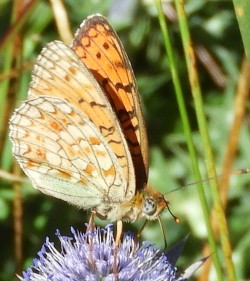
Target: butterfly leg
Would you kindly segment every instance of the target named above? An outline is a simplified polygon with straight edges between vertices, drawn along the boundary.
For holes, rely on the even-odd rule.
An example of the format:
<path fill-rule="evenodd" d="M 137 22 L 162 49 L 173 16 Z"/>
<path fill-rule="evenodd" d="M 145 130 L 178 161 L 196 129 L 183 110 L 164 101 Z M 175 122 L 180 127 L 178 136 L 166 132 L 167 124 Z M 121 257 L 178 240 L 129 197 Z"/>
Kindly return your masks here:
<path fill-rule="evenodd" d="M 90 252 L 89 257 L 90 263 L 93 267 L 94 270 L 96 270 L 96 264 L 93 257 L 93 242 L 92 233 L 93 233 L 95 229 L 95 225 L 94 218 L 96 216 L 96 212 L 93 210 L 92 209 L 91 214 L 88 225 L 86 232 L 86 233 L 90 233 L 89 240 Z"/>
<path fill-rule="evenodd" d="M 135 237 L 136 243 L 138 241 L 140 236 L 141 236 L 143 230 L 147 224 L 148 222 L 148 220 L 145 220 L 143 224 L 137 233 Z"/>
<path fill-rule="evenodd" d="M 95 227 L 94 217 L 96 216 L 96 211 L 92 210 L 91 209 L 91 213 L 88 225 L 86 232 L 93 232 Z"/>
<path fill-rule="evenodd" d="M 160 229 L 162 233 L 164 241 L 164 249 L 168 248 L 167 247 L 167 243 L 166 236 L 162 223 L 162 222 L 160 217 L 157 218 L 157 219 L 159 223 Z M 138 242 L 140 236 L 144 228 L 148 222 L 148 220 L 145 220 L 145 221 L 142 226 L 137 233 L 135 237 L 135 241 Z"/>
<path fill-rule="evenodd" d="M 119 244 L 121 240 L 123 229 L 123 224 L 121 220 L 120 220 L 118 221 L 117 222 L 116 238 L 115 240 L 114 257 L 114 269 L 113 267 L 114 275 L 114 280 L 117 281 L 118 281 L 118 250 Z"/>
<path fill-rule="evenodd" d="M 164 242 L 164 249 L 168 248 L 167 247 L 167 241 L 165 232 L 163 227 L 162 222 L 159 216 L 158 219 L 158 220 L 161 231 L 163 236 Z"/>
<path fill-rule="evenodd" d="M 133 254 L 136 248 L 136 244 L 137 245 L 139 241 L 139 237 L 141 236 L 143 230 L 148 222 L 148 220 L 145 220 L 143 224 L 136 234 L 134 238 L 134 243 L 132 251 Z"/>

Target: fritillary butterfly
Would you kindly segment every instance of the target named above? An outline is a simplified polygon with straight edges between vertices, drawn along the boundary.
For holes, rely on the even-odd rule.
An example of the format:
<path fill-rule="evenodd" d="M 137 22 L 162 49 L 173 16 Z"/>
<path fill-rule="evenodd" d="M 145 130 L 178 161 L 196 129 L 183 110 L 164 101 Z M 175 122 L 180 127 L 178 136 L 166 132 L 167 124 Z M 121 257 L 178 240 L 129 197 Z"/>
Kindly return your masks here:
<path fill-rule="evenodd" d="M 148 173 L 148 147 L 147 136 L 137 86 L 131 65 L 123 47 L 116 33 L 105 18 L 98 13 L 87 18 L 78 29 L 70 47 L 59 41 L 50 42 L 41 52 L 34 67 L 27 100 L 14 113 L 10 121 L 10 136 L 13 146 L 13 153 L 20 165 L 31 181 L 34 187 L 44 193 L 58 198 L 83 209 L 92 209 L 98 216 L 111 222 L 134 221 L 141 217 L 151 220 L 158 219 L 161 212 L 168 204 L 163 195 L 147 185 Z"/>

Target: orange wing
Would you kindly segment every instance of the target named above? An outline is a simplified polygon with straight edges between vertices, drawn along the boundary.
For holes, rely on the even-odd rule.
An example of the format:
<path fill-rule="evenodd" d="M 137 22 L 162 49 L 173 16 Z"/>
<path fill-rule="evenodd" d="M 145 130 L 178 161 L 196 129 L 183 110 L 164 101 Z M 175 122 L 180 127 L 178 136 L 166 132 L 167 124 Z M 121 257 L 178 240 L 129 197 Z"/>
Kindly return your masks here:
<path fill-rule="evenodd" d="M 116 33 L 104 17 L 98 14 L 89 17 L 83 22 L 76 34 L 71 47 L 80 58 L 86 66 L 92 73 L 104 91 L 119 120 L 132 157 L 135 170 L 137 189 L 141 189 L 147 181 L 148 175 L 148 143 L 146 129 L 142 112 L 140 99 L 136 82 L 130 62 Z"/>

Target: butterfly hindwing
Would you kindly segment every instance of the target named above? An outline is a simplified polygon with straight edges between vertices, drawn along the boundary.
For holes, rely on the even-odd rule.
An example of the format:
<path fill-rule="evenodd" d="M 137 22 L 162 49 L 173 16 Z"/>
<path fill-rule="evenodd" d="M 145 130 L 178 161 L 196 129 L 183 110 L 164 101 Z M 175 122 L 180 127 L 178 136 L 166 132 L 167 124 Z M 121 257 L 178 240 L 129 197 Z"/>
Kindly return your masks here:
<path fill-rule="evenodd" d="M 104 138 L 93 124 L 86 116 L 61 99 L 44 96 L 25 101 L 21 106 L 14 114 L 11 120 L 11 139 L 13 143 L 13 153 L 16 157 L 24 171 L 29 177 L 36 188 L 47 194 L 64 200 L 72 204 L 85 209 L 91 208 L 100 205 L 105 198 L 111 202 L 119 202 L 121 198 L 134 196 L 131 190 L 129 195 L 128 192 L 126 179 L 114 153 Z"/>

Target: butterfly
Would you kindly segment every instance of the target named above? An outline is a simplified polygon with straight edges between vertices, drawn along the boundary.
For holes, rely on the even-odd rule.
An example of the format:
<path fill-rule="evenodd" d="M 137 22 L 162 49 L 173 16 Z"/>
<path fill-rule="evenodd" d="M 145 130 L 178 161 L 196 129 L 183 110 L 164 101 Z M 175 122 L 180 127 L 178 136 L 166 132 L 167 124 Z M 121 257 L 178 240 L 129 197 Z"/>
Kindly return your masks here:
<path fill-rule="evenodd" d="M 136 82 L 130 62 L 119 38 L 105 17 L 99 14 L 95 14 L 86 18 L 77 31 L 70 47 L 59 41 L 53 41 L 43 48 L 34 66 L 27 99 L 13 114 L 10 120 L 10 136 L 13 154 L 35 188 L 46 194 L 63 200 L 84 210 L 91 209 L 98 216 L 111 222 L 135 221 L 139 218 L 150 220 L 158 219 L 161 212 L 168 206 L 168 202 L 161 193 L 147 185 L 149 164 L 148 157 L 148 143 L 146 129 Z"/>

